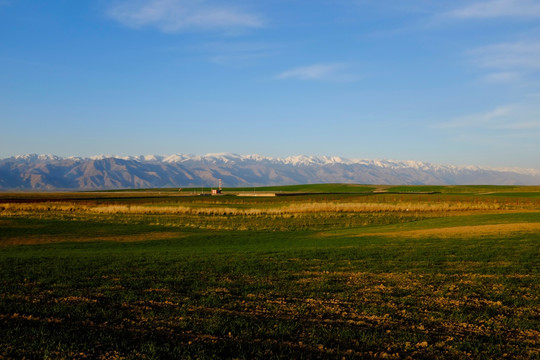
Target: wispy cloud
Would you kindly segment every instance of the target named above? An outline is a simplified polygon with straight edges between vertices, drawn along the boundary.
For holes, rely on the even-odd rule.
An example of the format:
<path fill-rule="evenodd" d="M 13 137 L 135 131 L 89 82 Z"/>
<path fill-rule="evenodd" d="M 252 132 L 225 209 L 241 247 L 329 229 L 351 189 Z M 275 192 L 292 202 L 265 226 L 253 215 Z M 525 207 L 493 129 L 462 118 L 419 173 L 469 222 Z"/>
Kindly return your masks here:
<path fill-rule="evenodd" d="M 509 84 L 530 85 L 535 83 L 540 69 L 540 42 L 536 41 L 518 41 L 520 42 L 494 44 L 470 50 L 465 53 L 471 63 L 483 71 L 489 71 L 481 77 L 483 82 L 495 84 Z"/>
<path fill-rule="evenodd" d="M 282 79 L 316 80 L 343 82 L 357 81 L 359 77 L 347 71 L 347 66 L 342 63 L 321 63 L 319 64 L 315 64 L 293 68 L 280 73 L 275 78 Z"/>
<path fill-rule="evenodd" d="M 467 53 L 472 59 L 475 64 L 481 67 L 503 69 L 540 69 L 540 42 L 522 41 L 521 42 L 496 44 L 482 47 L 472 50 Z"/>
<path fill-rule="evenodd" d="M 457 129 L 458 128 L 485 127 L 486 126 L 492 125 L 493 121 L 498 121 L 498 119 L 506 118 L 510 114 L 512 110 L 512 106 L 501 106 L 487 112 L 467 115 L 456 118 L 444 123 L 440 124 L 439 127 L 448 129 L 453 128 Z"/>
<path fill-rule="evenodd" d="M 493 72 L 495 73 L 490 73 L 486 75 L 482 80 L 488 83 L 510 83 L 515 82 L 521 80 L 521 74 L 520 74 L 516 72 Z"/>
<path fill-rule="evenodd" d="M 446 13 L 445 16 L 454 18 L 465 19 L 484 19 L 506 17 L 529 18 L 536 18 L 540 17 L 540 2 L 536 0 L 492 0 L 488 1 L 476 2 L 461 8 L 455 9 Z"/>
<path fill-rule="evenodd" d="M 465 115 L 440 124 L 436 127 L 443 129 L 468 130 L 472 131 L 476 130 L 498 132 L 503 132 L 504 135 L 515 135 L 520 132 L 526 134 L 530 131 L 540 131 L 540 108 L 534 104 L 530 103 L 521 103 L 498 107 L 487 112 Z"/>
<path fill-rule="evenodd" d="M 455 118 L 433 127 L 457 147 L 466 148 L 470 145 L 475 152 L 481 150 L 502 159 L 507 158 L 512 164 L 527 158 L 535 164 L 539 164 L 533 154 L 537 154 L 539 149 L 538 140 L 540 136 L 540 107 L 531 99 L 524 99 L 524 102 L 510 105 L 497 107 L 485 112 L 474 113 Z"/>
<path fill-rule="evenodd" d="M 139 0 L 133 1 L 121 0 L 109 8 L 107 12 L 108 16 L 127 26 L 136 28 L 147 27 L 153 27 L 165 32 L 179 32 L 189 30 L 234 29 L 245 28 L 254 28 L 263 26 L 264 22 L 261 17 L 228 3 L 204 0 Z"/>
<path fill-rule="evenodd" d="M 269 43 L 259 42 L 214 42 L 206 44 L 200 48 L 204 51 L 210 53 L 209 57 L 209 61 L 217 64 L 236 67 L 249 65 L 258 60 L 272 55 L 277 51 L 278 45 Z"/>

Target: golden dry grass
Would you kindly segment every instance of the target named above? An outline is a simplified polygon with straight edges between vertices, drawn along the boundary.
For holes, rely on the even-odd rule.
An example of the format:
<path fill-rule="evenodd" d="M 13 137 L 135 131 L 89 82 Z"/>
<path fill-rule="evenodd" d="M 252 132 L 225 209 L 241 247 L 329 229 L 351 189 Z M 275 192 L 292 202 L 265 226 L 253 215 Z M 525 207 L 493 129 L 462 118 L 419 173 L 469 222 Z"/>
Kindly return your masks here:
<path fill-rule="evenodd" d="M 155 240 L 165 240 L 184 236 L 182 234 L 175 232 L 152 232 L 150 233 L 108 236 L 68 236 L 60 237 L 54 234 L 48 235 L 44 234 L 36 235 L 28 235 L 11 237 L 0 240 L 0 246 L 26 245 L 45 244 L 64 242 L 89 242 L 100 241 L 123 242 L 133 242 Z"/>
<path fill-rule="evenodd" d="M 6 215 L 24 212 L 46 211 L 67 212 L 79 212 L 101 214 L 173 214 L 208 215 L 246 215 L 250 216 L 265 215 L 278 215 L 302 213 L 342 213 L 371 212 L 375 213 L 386 212 L 441 212 L 464 211 L 490 211 L 508 209 L 507 205 L 494 202 L 471 202 L 449 201 L 447 202 L 405 202 L 391 203 L 369 202 L 319 202 L 292 204 L 276 208 L 264 207 L 243 208 L 223 207 L 204 207 L 125 205 L 116 204 L 104 205 L 87 205 L 75 203 L 6 203 L 0 204 L 0 214 Z M 518 208 L 525 209 L 531 207 L 524 203 Z"/>
<path fill-rule="evenodd" d="M 365 233 L 353 235 L 351 237 L 360 237 L 378 235 L 376 236 L 394 237 L 417 238 L 429 237 L 436 238 L 467 238 L 467 239 L 484 236 L 508 235 L 518 233 L 531 233 L 540 231 L 540 223 L 514 223 L 510 224 L 477 225 L 473 226 L 464 226 L 437 228 L 404 231 L 400 231 L 371 233 Z"/>

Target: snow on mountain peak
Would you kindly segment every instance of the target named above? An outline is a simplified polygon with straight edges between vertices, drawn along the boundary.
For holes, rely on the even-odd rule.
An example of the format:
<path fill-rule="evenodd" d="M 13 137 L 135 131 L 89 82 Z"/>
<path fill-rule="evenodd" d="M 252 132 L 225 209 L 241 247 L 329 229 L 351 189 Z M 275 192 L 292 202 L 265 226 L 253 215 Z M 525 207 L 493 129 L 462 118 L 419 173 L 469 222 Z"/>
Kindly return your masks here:
<path fill-rule="evenodd" d="M 173 154 L 171 155 L 165 156 L 162 161 L 166 163 L 172 163 L 181 162 L 185 160 L 191 156 L 189 155 L 177 154 Z"/>
<path fill-rule="evenodd" d="M 65 158 L 50 154 L 30 154 L 13 156 L 11 159 L 28 162 L 53 162 L 65 160 L 81 161 L 90 160 L 118 159 L 135 161 L 143 163 L 171 163 L 199 162 L 209 164 L 232 164 L 244 162 L 264 162 L 277 165 L 281 164 L 285 165 L 300 166 L 356 165 L 398 170 L 407 168 L 422 171 L 430 171 L 450 173 L 455 173 L 461 171 L 491 171 L 513 173 L 534 176 L 540 176 L 540 169 L 510 168 L 502 168 L 471 166 L 443 165 L 411 160 L 365 159 L 351 159 L 335 156 L 321 156 L 293 155 L 282 158 L 278 157 L 269 157 L 257 154 L 241 155 L 224 152 L 210 153 L 203 155 L 184 154 L 178 153 L 170 155 L 151 155 L 123 156 L 104 154 L 87 157 L 77 157 L 73 156 Z"/>
<path fill-rule="evenodd" d="M 62 158 L 55 155 L 49 154 L 38 154 L 32 153 L 34 154 L 17 155 L 12 158 L 19 160 L 32 161 L 43 161 L 58 160 L 62 160 Z"/>

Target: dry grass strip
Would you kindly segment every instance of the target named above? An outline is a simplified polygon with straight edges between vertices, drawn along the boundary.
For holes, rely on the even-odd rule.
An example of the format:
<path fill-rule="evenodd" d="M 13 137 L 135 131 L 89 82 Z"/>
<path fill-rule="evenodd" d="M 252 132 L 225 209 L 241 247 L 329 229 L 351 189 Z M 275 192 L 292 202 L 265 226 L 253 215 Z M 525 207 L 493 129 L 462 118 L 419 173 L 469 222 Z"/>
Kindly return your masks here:
<path fill-rule="evenodd" d="M 381 232 L 365 233 L 350 235 L 353 237 L 377 236 L 396 237 L 419 238 L 427 237 L 442 238 L 450 238 L 454 237 L 467 238 L 472 238 L 482 236 L 487 236 L 506 235 L 516 233 L 530 233 L 540 231 L 540 223 L 514 223 L 510 224 L 477 225 L 473 226 L 462 226 L 416 230 L 402 231 L 397 230 L 392 232 Z"/>
<path fill-rule="evenodd" d="M 179 214 L 202 215 L 246 215 L 250 216 L 294 214 L 301 213 L 338 213 L 417 212 L 435 212 L 472 211 L 488 211 L 504 209 L 504 206 L 499 203 L 487 202 L 478 203 L 458 201 L 454 202 L 436 202 L 432 203 L 426 202 L 376 203 L 352 202 L 318 202 L 299 204 L 293 204 L 277 208 L 247 208 L 213 207 L 165 206 L 121 205 L 116 204 L 91 206 L 72 203 L 32 203 L 26 204 L 8 203 L 0 204 L 0 214 L 4 213 L 5 215 L 37 211 L 74 212 L 101 214 Z"/>
<path fill-rule="evenodd" d="M 26 245 L 45 244 L 65 242 L 91 242 L 100 241 L 123 242 L 132 242 L 156 240 L 164 240 L 182 237 L 185 235 L 175 232 L 153 232 L 151 233 L 125 235 L 103 236 L 94 235 L 94 236 L 62 236 L 56 235 L 30 235 L 11 237 L 0 240 L 0 246 Z"/>

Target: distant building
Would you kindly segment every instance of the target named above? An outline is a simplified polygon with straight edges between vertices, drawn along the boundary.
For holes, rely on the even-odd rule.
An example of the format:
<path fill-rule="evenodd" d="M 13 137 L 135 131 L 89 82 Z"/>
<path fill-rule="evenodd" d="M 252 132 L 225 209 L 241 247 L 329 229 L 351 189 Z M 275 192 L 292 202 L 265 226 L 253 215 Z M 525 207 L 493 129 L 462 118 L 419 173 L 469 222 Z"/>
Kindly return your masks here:
<path fill-rule="evenodd" d="M 222 193 L 222 181 L 220 178 L 219 181 L 218 189 L 214 189 L 210 190 L 212 191 L 212 195 L 217 195 Z"/>

